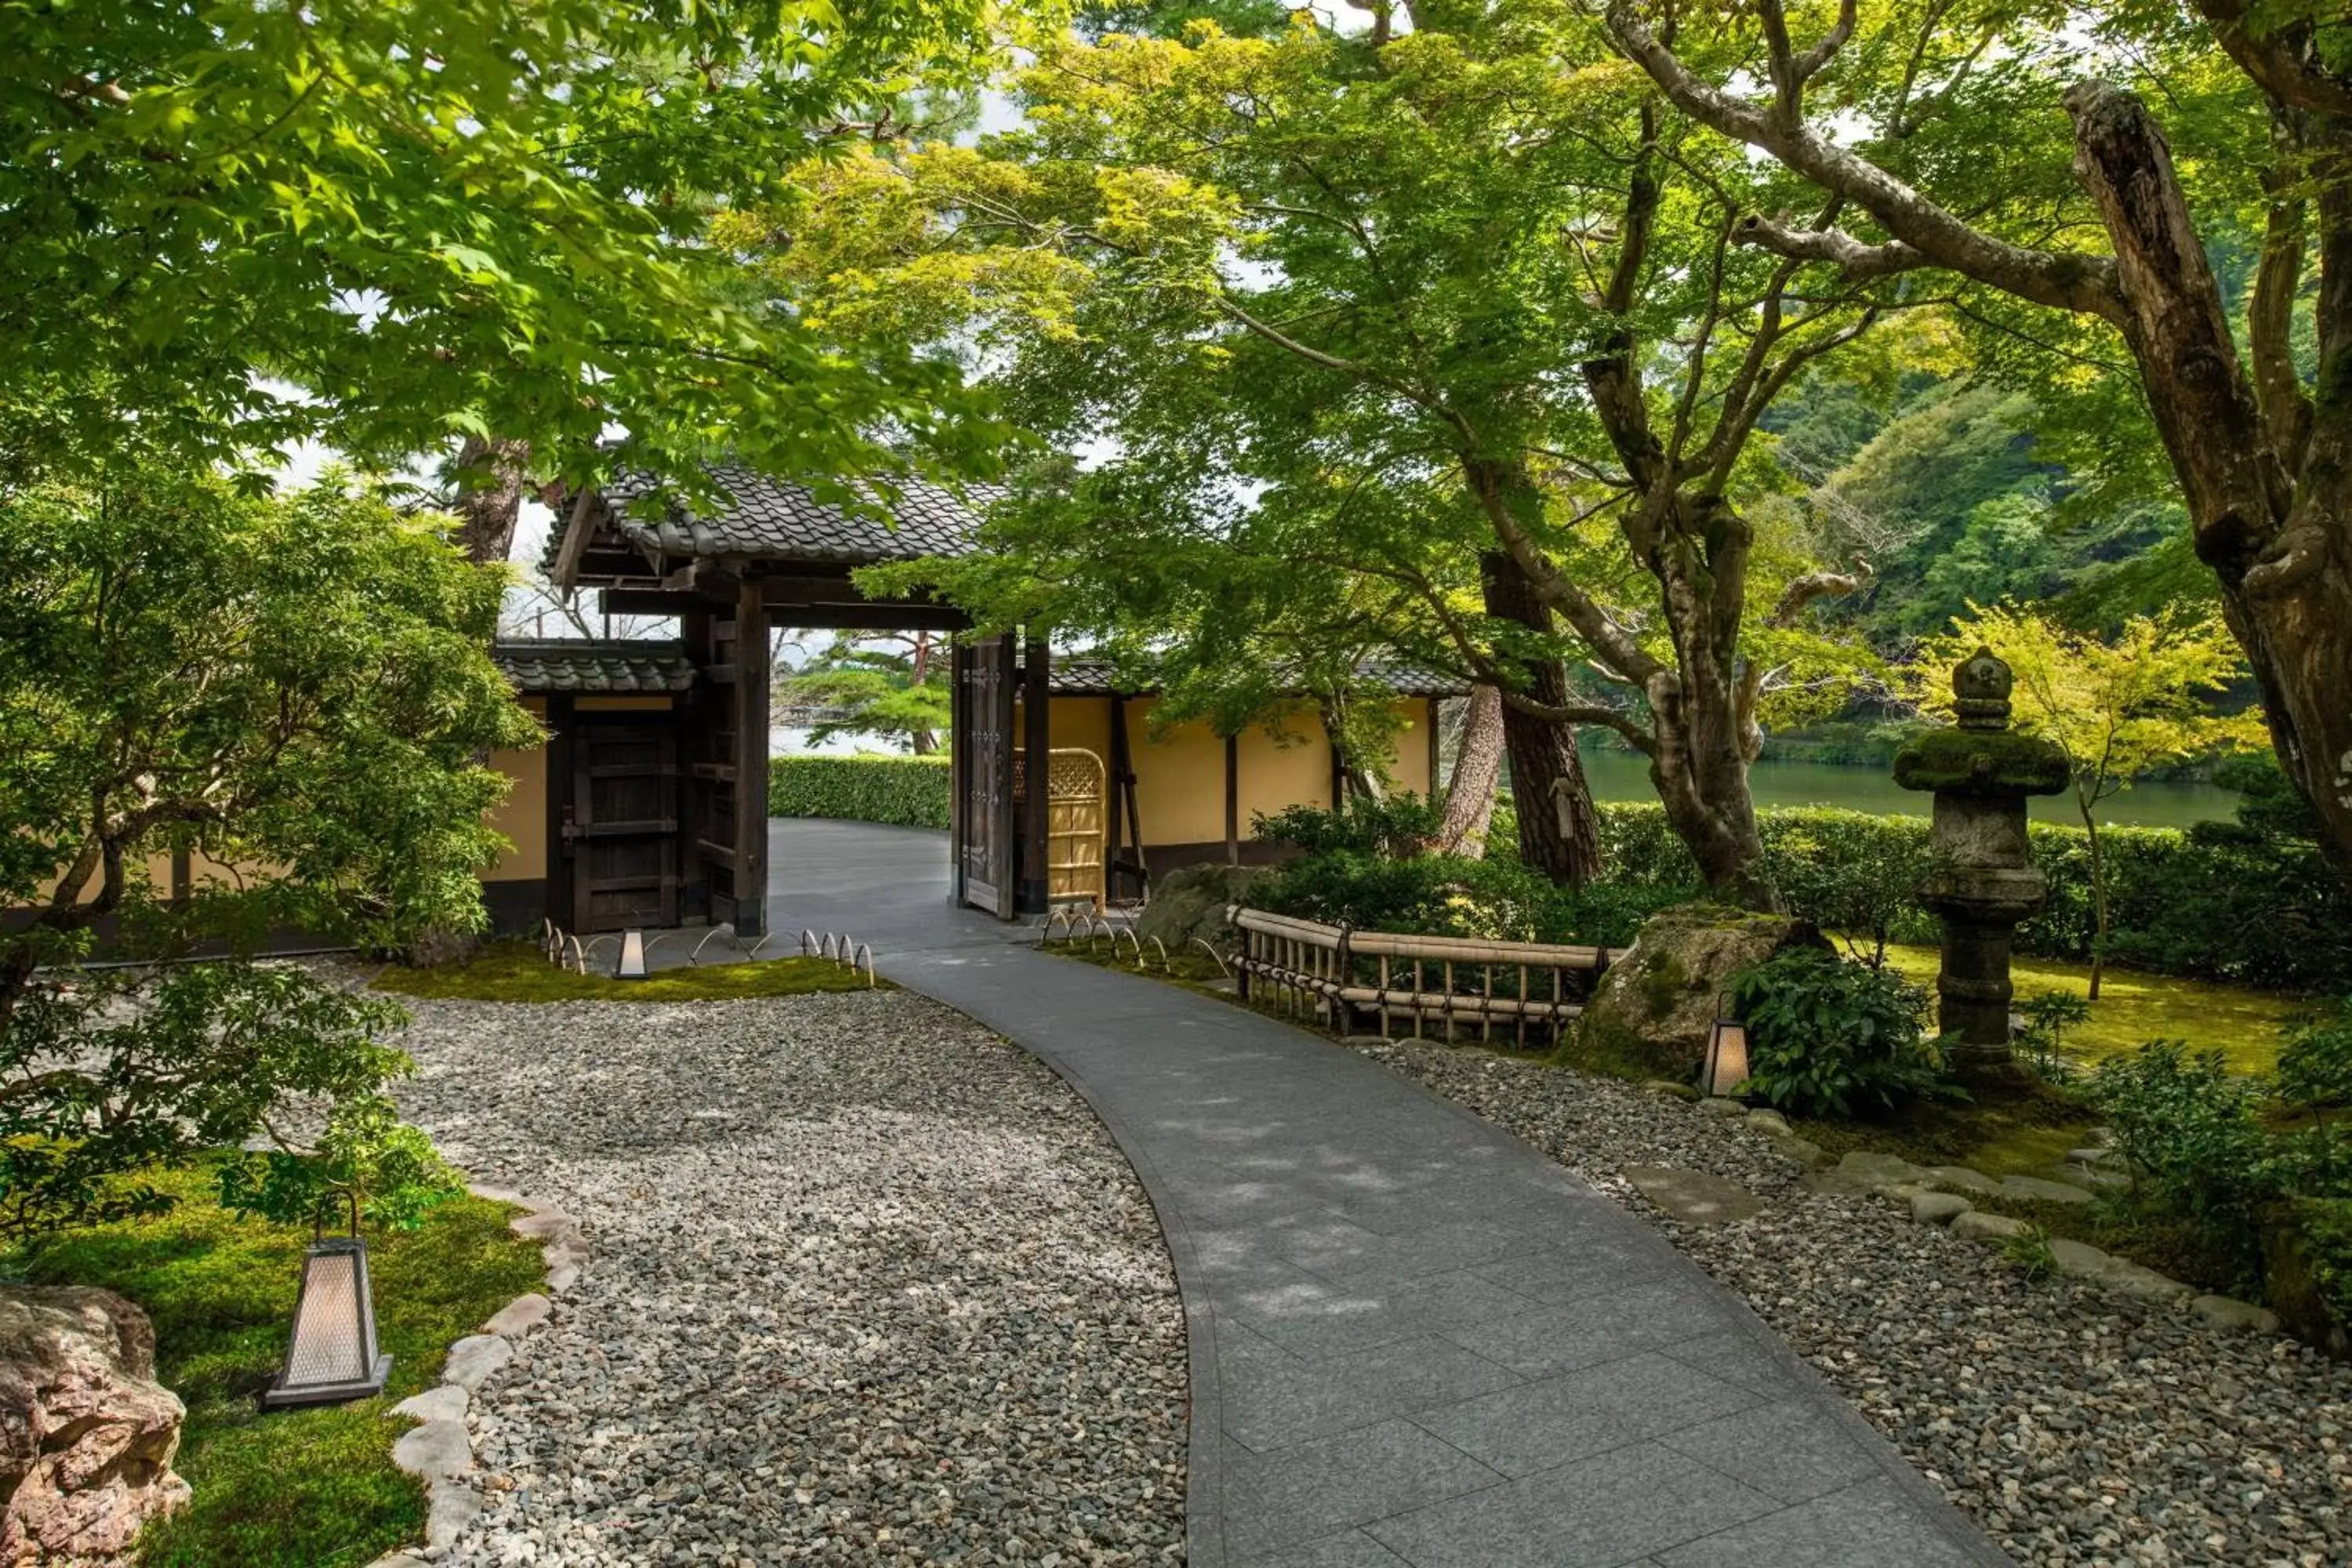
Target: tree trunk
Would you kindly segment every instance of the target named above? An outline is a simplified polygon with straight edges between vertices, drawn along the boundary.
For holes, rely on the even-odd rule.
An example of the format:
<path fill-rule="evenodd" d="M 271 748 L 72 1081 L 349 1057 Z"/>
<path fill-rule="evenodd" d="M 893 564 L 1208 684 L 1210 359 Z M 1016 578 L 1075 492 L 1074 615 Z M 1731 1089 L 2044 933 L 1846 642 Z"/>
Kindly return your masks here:
<path fill-rule="evenodd" d="M 2337 868 L 2352 875 L 2352 195 L 2344 181 L 2352 132 L 2332 127 L 2313 153 L 2319 211 L 2318 373 L 2316 406 L 2306 406 L 2281 332 L 2256 332 L 2253 346 L 2269 374 L 2273 407 L 2265 408 L 2245 370 L 2161 132 L 2137 98 L 2102 82 L 2084 82 L 2066 96 L 2076 124 L 2075 172 L 2098 205 L 2116 252 L 2125 336 L 2140 368 L 2148 401 L 2188 504 L 2197 553 L 2219 578 L 2225 616 L 2250 660 L 2280 764 L 2318 814 Z M 2280 320 L 2296 288 L 2294 266 L 2266 267 L 2257 326 Z"/>
<path fill-rule="evenodd" d="M 2086 846 L 2091 875 L 2095 920 L 2087 1000 L 2096 1002 L 2100 997 L 2110 921 L 2108 896 L 2097 820 L 2093 810 L 2086 805 L 2081 808 L 2086 832 Z"/>
<path fill-rule="evenodd" d="M 1483 858 L 1496 800 L 1505 747 L 1506 719 L 1498 689 L 1481 683 L 1472 688 L 1452 780 L 1447 787 L 1437 847 L 1439 853 L 1472 858 Z"/>
<path fill-rule="evenodd" d="M 1599 875 L 1602 866 L 1598 821 L 1580 762 L 1575 729 L 1570 723 L 1529 714 L 1505 704 L 1503 725 L 1522 860 L 1562 886 L 1580 886 Z M 1551 630 L 1550 612 L 1517 561 L 1499 552 L 1487 552 L 1480 558 L 1486 614 L 1543 633 Z M 1570 699 L 1564 668 L 1557 658 L 1522 660 L 1523 695 L 1545 706 L 1564 706 Z"/>
<path fill-rule="evenodd" d="M 518 525 L 524 478 L 531 449 L 526 441 L 496 438 L 487 441 L 468 437 L 457 459 L 460 470 L 475 470 L 459 484 L 456 505 L 460 521 L 458 541 L 471 561 L 483 564 L 505 563 L 510 557 Z"/>

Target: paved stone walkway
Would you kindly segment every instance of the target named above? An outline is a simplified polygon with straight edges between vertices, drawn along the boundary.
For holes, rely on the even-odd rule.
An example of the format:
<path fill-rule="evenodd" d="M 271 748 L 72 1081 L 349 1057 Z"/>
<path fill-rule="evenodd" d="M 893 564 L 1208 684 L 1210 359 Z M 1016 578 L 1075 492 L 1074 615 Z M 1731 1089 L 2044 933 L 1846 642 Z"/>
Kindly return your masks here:
<path fill-rule="evenodd" d="M 1034 952 L 1006 925 L 946 906 L 944 842 L 939 834 L 827 822 L 772 823 L 771 918 L 780 930 L 841 930 L 872 943 L 882 973 L 963 1011 L 1040 1055 L 1094 1103 L 1157 1205 L 1186 1306 L 1192 1392 L 1186 1543 L 1191 1568 L 1931 1568 L 2008 1561 L 1748 1311 L 1651 1229 L 1528 1146 L 1349 1050 L 1217 1001 Z"/>

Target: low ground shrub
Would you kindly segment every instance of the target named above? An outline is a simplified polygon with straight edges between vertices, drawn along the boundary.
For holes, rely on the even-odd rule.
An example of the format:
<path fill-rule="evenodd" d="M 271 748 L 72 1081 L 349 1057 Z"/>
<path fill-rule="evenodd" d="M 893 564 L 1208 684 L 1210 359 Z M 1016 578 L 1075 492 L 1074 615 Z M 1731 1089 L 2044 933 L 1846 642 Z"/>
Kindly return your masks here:
<path fill-rule="evenodd" d="M 1579 889 L 1559 888 L 1513 858 L 1474 859 L 1433 856 L 1400 860 L 1351 850 L 1328 850 L 1301 858 L 1262 875 L 1250 888 L 1250 902 L 1273 912 L 1362 930 L 1517 941 L 1626 946 L 1650 914 L 1696 895 L 1691 887 L 1609 883 Z"/>
<path fill-rule="evenodd" d="M 948 758 L 859 754 L 851 756 L 794 755 L 771 758 L 769 768 L 769 814 L 772 816 L 832 818 L 942 829 L 950 824 L 950 774 Z"/>
<path fill-rule="evenodd" d="M 2116 963 L 2156 972 L 2300 992 L 2352 992 L 2352 897 L 2309 840 L 2213 822 L 2188 830 L 2116 826 L 2102 829 L 2115 917 L 2107 954 Z M 1930 862 L 1927 819 L 1826 807 L 1785 807 L 1758 813 L 1768 868 L 1796 912 L 1830 930 L 1874 934 L 1903 942 L 1935 942 L 1940 927 L 1911 897 Z M 2050 882 L 2044 910 L 2019 931 L 2017 951 L 2030 956 L 2081 961 L 2090 957 L 2093 921 L 2086 835 L 2079 827 L 2035 822 L 2028 832 L 2032 858 Z M 1686 887 L 1697 881 L 1696 864 L 1654 803 L 1611 803 L 1598 807 L 1610 882 Z M 1497 835 L 1489 850 L 1507 853 L 1511 840 Z"/>
<path fill-rule="evenodd" d="M 1924 1033 L 1927 994 L 1890 969 L 1859 963 L 1817 949 L 1790 948 L 1733 977 L 1731 1005 L 1748 1028 L 1750 1076 L 1745 1089 L 1778 1108 L 1808 1117 L 1890 1110 L 1912 1100 L 1948 1092 L 1941 1046 Z"/>

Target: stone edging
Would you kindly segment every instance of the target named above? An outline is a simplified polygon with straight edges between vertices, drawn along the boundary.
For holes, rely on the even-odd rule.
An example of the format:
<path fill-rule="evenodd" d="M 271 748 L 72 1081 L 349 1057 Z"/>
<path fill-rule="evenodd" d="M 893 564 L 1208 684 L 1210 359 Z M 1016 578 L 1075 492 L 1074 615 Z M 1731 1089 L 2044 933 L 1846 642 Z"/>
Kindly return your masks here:
<path fill-rule="evenodd" d="M 1740 1120 L 1768 1136 L 1783 1156 L 1816 1173 L 1807 1180 L 1818 1189 L 1867 1194 L 1906 1206 L 1916 1224 L 1946 1229 L 1955 1237 L 1997 1247 L 2031 1237 L 2034 1227 L 2026 1220 L 1977 1208 L 1967 1195 L 2011 1195 L 2025 1200 L 2089 1202 L 2092 1193 L 2039 1178 L 2010 1177 L 2000 1183 L 1964 1167 L 1919 1167 L 1895 1156 L 1863 1151 L 1849 1153 L 1831 1167 L 1819 1147 L 1795 1135 L 1783 1117 L 1770 1110 L 1749 1111 L 1734 1100 L 1701 1100 L 1701 1109 Z M 2052 1237 L 2046 1242 L 2056 1274 L 2177 1310 L 2191 1310 L 2213 1329 L 2276 1334 L 2281 1321 L 2271 1310 L 2234 1299 L 2205 1293 L 2142 1266 L 2071 1238 Z"/>
<path fill-rule="evenodd" d="M 415 1568 L 444 1554 L 481 1511 L 467 1418 L 473 1394 L 488 1376 L 512 1360 L 514 1341 L 549 1319 L 553 1298 L 573 1289 L 589 1253 L 577 1222 L 551 1205 L 495 1186 L 475 1185 L 468 1188 L 474 1197 L 523 1206 L 528 1212 L 509 1221 L 516 1234 L 541 1240 L 547 1274 L 545 1291 L 522 1294 L 482 1324 L 482 1331 L 450 1345 L 441 1384 L 394 1405 L 394 1411 L 423 1423 L 400 1436 L 392 1451 L 395 1466 L 423 1479 L 429 1498 L 425 1546 L 403 1548 L 377 1560 L 370 1568 Z"/>

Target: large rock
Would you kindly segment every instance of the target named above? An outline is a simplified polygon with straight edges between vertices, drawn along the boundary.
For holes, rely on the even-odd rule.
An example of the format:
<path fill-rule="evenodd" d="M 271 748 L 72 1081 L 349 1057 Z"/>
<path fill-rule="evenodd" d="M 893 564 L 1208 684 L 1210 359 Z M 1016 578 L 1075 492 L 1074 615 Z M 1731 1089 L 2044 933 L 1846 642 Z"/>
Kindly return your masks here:
<path fill-rule="evenodd" d="M 153 1381 L 153 1331 L 144 1313 L 122 1298 L 94 1289 L 0 1286 L 0 1494 L 7 1498 L 0 1521 L 0 1563 L 10 1568 L 131 1564 L 136 1538 L 149 1520 L 177 1510 L 189 1498 L 189 1486 L 172 1470 L 185 1412 L 180 1400 Z"/>
<path fill-rule="evenodd" d="M 1579 1049 L 1593 1065 L 1683 1081 L 1694 1079 L 1703 1064 L 1712 1024 L 1727 1014 L 1727 990 L 1732 975 L 1794 945 L 1827 949 L 1827 942 L 1809 921 L 1715 905 L 1694 904 L 1665 910 L 1643 926 L 1631 950 L 1607 972 L 1580 1021 Z"/>
<path fill-rule="evenodd" d="M 1171 955 L 1190 947 L 1195 938 L 1206 940 L 1221 953 L 1230 953 L 1236 945 L 1234 931 L 1227 920 L 1227 906 L 1246 902 L 1248 888 L 1265 868 L 1205 863 L 1181 868 L 1152 879 L 1149 901 L 1133 924 L 1138 938 L 1147 943 L 1156 936 Z"/>

